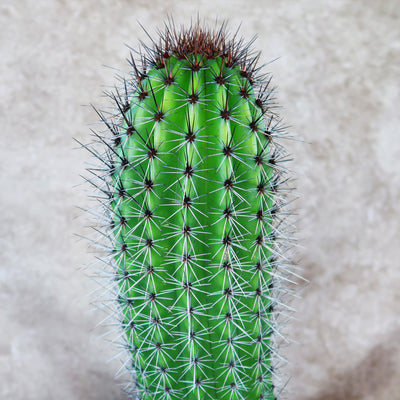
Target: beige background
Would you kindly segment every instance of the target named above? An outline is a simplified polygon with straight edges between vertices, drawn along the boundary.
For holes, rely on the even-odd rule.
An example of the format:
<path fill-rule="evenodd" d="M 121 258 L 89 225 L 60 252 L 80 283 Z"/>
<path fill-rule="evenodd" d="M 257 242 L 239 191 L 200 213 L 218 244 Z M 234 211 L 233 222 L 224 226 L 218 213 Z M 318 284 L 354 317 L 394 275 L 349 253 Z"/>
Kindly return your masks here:
<path fill-rule="evenodd" d="M 292 304 L 297 310 L 296 319 L 286 328 L 292 343 L 282 351 L 290 362 L 282 371 L 292 376 L 286 398 L 300 400 L 400 400 L 400 282 L 399 203 L 400 199 L 399 64 L 399 3 L 395 0 L 268 1 L 256 0 L 236 1 L 112 0 L 1 0 L 0 6 L 1 62 L 1 103 L 0 170 L 1 174 L 0 299 L 0 398 L 10 400 L 100 400 L 125 399 L 113 377 L 119 366 L 118 359 L 107 363 L 117 352 L 105 339 L 97 338 L 106 330 L 94 327 L 104 315 L 93 311 L 86 293 L 99 288 L 80 267 L 94 259 L 87 251 L 87 244 L 72 234 L 86 234 L 88 221 L 76 206 L 87 206 L 87 198 L 80 177 L 87 154 L 74 148 L 73 136 L 85 142 L 89 140 L 89 123 L 97 122 L 97 116 L 84 103 L 104 104 L 101 85 L 112 85 L 114 72 L 103 64 L 126 70 L 128 51 L 124 43 L 136 46 L 138 38 L 146 39 L 136 20 L 153 32 L 169 11 L 178 22 L 186 22 L 198 13 L 212 22 L 217 15 L 230 19 L 232 30 L 242 21 L 241 34 L 248 38 L 258 33 L 256 47 L 262 50 L 264 62 L 280 57 L 265 69 L 273 73 L 285 122 L 309 144 L 290 142 L 288 146 L 295 156 L 299 192 L 303 195 L 296 205 L 300 218 L 298 228 L 302 246 L 299 251 L 304 276 L 311 282 Z"/>

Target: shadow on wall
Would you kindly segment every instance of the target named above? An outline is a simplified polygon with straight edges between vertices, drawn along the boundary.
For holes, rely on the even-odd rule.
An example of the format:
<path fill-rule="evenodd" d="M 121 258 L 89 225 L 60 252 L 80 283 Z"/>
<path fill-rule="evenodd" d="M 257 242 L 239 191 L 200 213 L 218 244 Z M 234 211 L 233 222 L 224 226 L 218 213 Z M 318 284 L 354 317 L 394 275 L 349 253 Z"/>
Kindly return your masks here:
<path fill-rule="evenodd" d="M 391 334 L 385 341 L 373 347 L 367 355 L 357 366 L 350 370 L 346 371 L 339 375 L 330 382 L 327 389 L 310 400 L 364 400 L 367 396 L 382 393 L 383 389 L 390 385 L 390 382 L 394 380 L 396 372 L 399 368 L 397 359 L 399 354 L 400 346 L 399 342 L 400 332 L 395 332 L 395 334 Z"/>

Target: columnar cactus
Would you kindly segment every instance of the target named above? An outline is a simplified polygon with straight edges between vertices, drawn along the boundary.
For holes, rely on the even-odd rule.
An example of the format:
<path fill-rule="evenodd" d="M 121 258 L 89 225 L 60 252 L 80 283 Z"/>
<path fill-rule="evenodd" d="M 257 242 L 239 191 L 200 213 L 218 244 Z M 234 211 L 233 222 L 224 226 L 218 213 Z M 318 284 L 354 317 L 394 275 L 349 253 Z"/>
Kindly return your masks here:
<path fill-rule="evenodd" d="M 282 254 L 287 243 L 280 227 L 283 219 L 281 209 L 287 203 L 281 187 L 286 179 L 282 162 L 286 152 L 275 141 L 283 132 L 275 113 L 268 76 L 260 75 L 256 64 L 260 54 L 253 55 L 250 45 L 234 37 L 229 39 L 224 23 L 220 29 L 205 29 L 199 23 L 178 31 L 171 23 L 160 36 L 160 41 L 145 49 L 140 65 L 131 58 L 132 72 L 111 95 L 116 105 L 115 112 L 108 116 L 98 111 L 110 134 L 94 133 L 103 144 L 104 155 L 89 146 L 91 153 L 101 159 L 104 168 L 91 169 L 96 176 L 93 181 L 101 190 L 111 243 L 110 254 L 106 260 L 112 265 L 122 325 L 136 385 L 136 395 L 142 400 L 177 399 L 243 400 L 276 399 L 274 360 L 277 356 L 272 334 L 276 333 L 276 315 L 282 293 L 280 278 L 284 277 Z"/>

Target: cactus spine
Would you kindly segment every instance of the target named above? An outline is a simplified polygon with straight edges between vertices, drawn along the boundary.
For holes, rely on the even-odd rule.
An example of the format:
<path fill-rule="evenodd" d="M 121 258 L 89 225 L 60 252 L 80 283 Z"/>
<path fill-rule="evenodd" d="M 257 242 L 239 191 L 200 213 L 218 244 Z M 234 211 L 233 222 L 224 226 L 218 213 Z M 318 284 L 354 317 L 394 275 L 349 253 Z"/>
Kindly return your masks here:
<path fill-rule="evenodd" d="M 105 155 L 92 151 L 104 164 L 104 171 L 92 170 L 101 184 L 104 209 L 109 219 L 111 247 L 109 260 L 114 269 L 121 320 L 136 382 L 137 395 L 143 400 L 176 399 L 250 400 L 257 399 L 276 399 L 273 380 L 275 373 L 272 363 L 275 353 L 272 335 L 275 331 L 276 309 L 280 296 L 277 290 L 277 277 L 280 210 L 285 204 L 280 188 L 285 171 L 281 164 L 284 151 L 275 141 L 281 130 L 273 105 L 269 83 L 256 67 L 258 55 L 253 56 L 249 45 L 227 37 L 225 25 L 215 30 L 202 29 L 198 23 L 178 32 L 171 24 L 160 36 L 160 43 L 146 48 L 141 67 L 132 59 L 131 78 L 122 80 L 123 94 L 118 90 L 111 94 L 117 106 L 117 112 L 109 117 L 98 111 L 112 136 L 95 133 L 106 149 Z"/>

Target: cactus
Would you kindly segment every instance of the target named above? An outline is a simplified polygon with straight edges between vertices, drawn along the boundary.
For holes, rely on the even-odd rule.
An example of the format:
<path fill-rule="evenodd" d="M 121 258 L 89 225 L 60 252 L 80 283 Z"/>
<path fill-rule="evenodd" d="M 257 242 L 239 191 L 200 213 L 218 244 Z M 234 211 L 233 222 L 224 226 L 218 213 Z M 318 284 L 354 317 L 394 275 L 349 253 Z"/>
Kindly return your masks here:
<path fill-rule="evenodd" d="M 176 29 L 173 23 L 167 24 L 157 43 L 145 47 L 140 64 L 131 56 L 130 62 L 132 69 L 128 78 L 121 78 L 121 87 L 109 94 L 115 103 L 115 113 L 97 112 L 109 132 L 93 132 L 104 151 L 97 151 L 94 146 L 86 146 L 103 166 L 90 169 L 96 178 L 89 180 L 98 188 L 107 222 L 102 235 L 110 240 L 109 253 L 104 259 L 112 266 L 120 321 L 124 335 L 124 346 L 130 354 L 130 366 L 135 382 L 135 394 L 142 400 L 177 399 L 249 400 L 277 398 L 276 373 L 278 358 L 274 336 L 277 332 L 277 316 L 284 290 L 280 282 L 287 272 L 284 252 L 290 241 L 283 232 L 286 171 L 282 163 L 288 160 L 285 150 L 275 139 L 286 135 L 276 114 L 269 76 L 261 74 L 257 64 L 259 53 L 254 54 L 250 44 L 227 33 L 226 24 L 214 29 L 203 28 L 199 22 L 188 28 Z"/>

